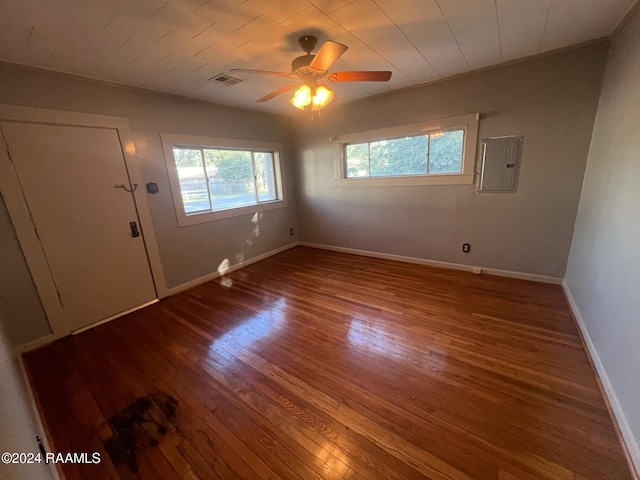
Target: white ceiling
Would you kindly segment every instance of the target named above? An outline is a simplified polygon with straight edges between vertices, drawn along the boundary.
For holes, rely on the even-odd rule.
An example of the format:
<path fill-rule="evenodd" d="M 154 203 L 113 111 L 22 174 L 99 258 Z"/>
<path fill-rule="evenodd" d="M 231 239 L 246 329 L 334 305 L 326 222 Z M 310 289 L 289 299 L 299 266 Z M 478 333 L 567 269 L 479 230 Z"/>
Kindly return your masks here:
<path fill-rule="evenodd" d="M 329 71 L 358 70 L 390 70 L 394 73 L 388 83 L 348 83 L 331 84 L 336 94 L 334 104 L 424 83 L 609 35 L 635 2 L 628 0 L 0 0 L 0 60 L 78 75 L 120 84 L 167 92 L 224 104 L 284 113 L 294 110 L 288 102 L 290 95 L 283 95 L 267 103 L 255 103 L 256 99 L 290 82 L 287 78 L 244 74 L 236 76 L 246 81 L 233 86 L 227 86 L 206 80 L 234 68 L 248 68 L 289 71 L 291 59 L 303 54 L 296 41 L 303 34 L 317 35 L 320 44 L 329 39 L 345 44 L 350 48 Z"/>

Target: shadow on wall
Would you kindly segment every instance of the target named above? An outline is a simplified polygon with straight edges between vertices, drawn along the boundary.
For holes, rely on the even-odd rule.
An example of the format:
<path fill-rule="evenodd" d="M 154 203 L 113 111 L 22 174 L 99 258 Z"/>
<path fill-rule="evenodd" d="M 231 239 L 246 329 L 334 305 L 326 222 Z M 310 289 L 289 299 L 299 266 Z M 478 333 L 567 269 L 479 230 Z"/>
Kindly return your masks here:
<path fill-rule="evenodd" d="M 21 374 L 15 352 L 10 348 L 0 317 L 0 452 L 20 452 L 38 454 L 39 452 L 36 436 L 44 437 L 43 433 L 39 431 L 34 409 L 31 405 L 31 401 L 27 393 Z M 8 480 L 29 478 L 35 480 L 54 478 L 46 463 L 35 464 L 6 464 L 1 466 L 2 478 Z"/>
<path fill-rule="evenodd" d="M 256 212 L 251 219 L 252 228 L 248 234 L 241 234 L 238 238 L 238 242 L 240 245 L 240 250 L 234 257 L 234 261 L 232 264 L 227 257 L 220 264 L 217 270 L 220 275 L 224 276 L 232 266 L 242 264 L 247 256 L 249 251 L 260 234 L 260 224 L 263 214 L 262 212 Z"/>

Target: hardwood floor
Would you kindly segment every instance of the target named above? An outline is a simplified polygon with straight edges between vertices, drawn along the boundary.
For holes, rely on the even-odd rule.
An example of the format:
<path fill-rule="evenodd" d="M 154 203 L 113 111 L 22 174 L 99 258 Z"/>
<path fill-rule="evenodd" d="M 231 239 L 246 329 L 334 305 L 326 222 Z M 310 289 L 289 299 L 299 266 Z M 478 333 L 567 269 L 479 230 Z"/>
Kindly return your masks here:
<path fill-rule="evenodd" d="M 244 478 L 491 479 L 507 480 L 572 479 L 632 479 L 625 458 L 560 287 L 298 247 L 121 318 L 25 355 L 25 361 L 55 452 L 101 452 L 101 464 L 59 465 L 67 478 L 224 479 Z"/>

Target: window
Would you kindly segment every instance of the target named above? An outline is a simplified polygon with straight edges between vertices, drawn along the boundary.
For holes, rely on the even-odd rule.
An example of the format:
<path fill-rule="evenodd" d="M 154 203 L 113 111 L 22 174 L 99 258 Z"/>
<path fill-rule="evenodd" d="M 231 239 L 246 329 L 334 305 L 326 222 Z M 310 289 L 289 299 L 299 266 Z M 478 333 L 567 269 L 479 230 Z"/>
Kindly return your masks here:
<path fill-rule="evenodd" d="M 208 211 L 218 211 L 246 206 L 277 199 L 273 162 L 273 152 L 173 146 L 173 154 L 177 169 L 183 203 L 186 214 Z"/>
<path fill-rule="evenodd" d="M 340 148 L 336 182 L 337 186 L 382 186 L 405 185 L 454 184 L 472 184 L 477 135 L 478 113 L 458 117 L 345 135 L 337 138 Z"/>
<path fill-rule="evenodd" d="M 178 219 L 180 226 L 243 215 L 285 206 L 280 175 L 279 156 L 280 146 L 276 144 L 235 140 L 180 136 L 163 134 L 162 138 Z"/>
<path fill-rule="evenodd" d="M 452 130 L 454 131 L 435 132 L 419 135 L 373 141 L 365 143 L 344 145 L 344 153 L 347 169 L 347 178 L 396 176 L 405 175 L 423 175 L 433 173 L 462 173 L 462 163 L 464 130 Z"/>

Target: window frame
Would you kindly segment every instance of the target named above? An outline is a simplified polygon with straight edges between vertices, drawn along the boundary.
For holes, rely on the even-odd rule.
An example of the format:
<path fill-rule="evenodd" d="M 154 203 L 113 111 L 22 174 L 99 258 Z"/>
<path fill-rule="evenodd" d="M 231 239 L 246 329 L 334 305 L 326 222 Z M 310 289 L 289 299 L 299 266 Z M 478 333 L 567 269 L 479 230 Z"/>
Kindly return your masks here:
<path fill-rule="evenodd" d="M 286 207 L 287 203 L 284 192 L 282 176 L 281 159 L 282 146 L 278 143 L 270 142 L 187 135 L 181 135 L 161 133 L 161 139 L 178 225 L 182 227 L 224 219 L 253 214 L 260 212 Z M 178 172 L 173 150 L 174 146 L 178 148 L 236 150 L 252 151 L 252 164 L 255 152 L 271 152 L 273 156 L 275 184 L 276 190 L 276 199 L 260 202 L 256 191 L 256 204 L 215 211 L 210 210 L 194 212 L 187 214 L 184 207 Z"/>
<path fill-rule="evenodd" d="M 468 114 L 366 131 L 340 135 L 331 140 L 336 143 L 334 170 L 334 187 L 364 187 L 428 185 L 470 185 L 474 183 L 478 130 L 479 113 Z M 383 140 L 422 135 L 453 130 L 464 130 L 464 135 L 461 172 L 439 172 L 420 174 L 367 177 L 348 177 L 346 153 L 346 144 L 359 144 Z"/>

